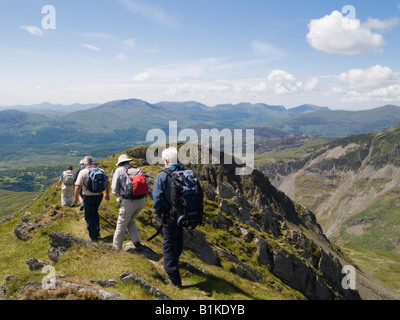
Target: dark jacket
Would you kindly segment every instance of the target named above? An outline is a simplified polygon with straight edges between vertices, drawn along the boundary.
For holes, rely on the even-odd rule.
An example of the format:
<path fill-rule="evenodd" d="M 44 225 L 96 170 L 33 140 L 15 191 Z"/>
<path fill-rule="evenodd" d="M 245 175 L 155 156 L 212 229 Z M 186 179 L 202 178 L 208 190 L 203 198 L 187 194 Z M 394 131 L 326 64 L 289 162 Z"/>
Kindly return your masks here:
<path fill-rule="evenodd" d="M 161 171 L 157 176 L 155 180 L 152 192 L 153 200 L 153 207 L 157 215 L 161 217 L 163 213 L 167 214 L 172 207 L 171 196 L 171 184 L 172 180 L 170 176 L 165 172 Z M 177 165 L 168 166 L 167 168 L 178 168 L 182 166 L 179 164 Z"/>

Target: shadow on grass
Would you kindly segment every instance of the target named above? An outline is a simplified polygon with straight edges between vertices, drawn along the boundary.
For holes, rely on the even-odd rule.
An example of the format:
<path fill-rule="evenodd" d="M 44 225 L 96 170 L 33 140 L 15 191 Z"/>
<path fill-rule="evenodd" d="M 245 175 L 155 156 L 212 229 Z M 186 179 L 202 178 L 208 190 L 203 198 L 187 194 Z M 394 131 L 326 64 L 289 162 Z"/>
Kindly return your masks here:
<path fill-rule="evenodd" d="M 193 273 L 195 273 L 199 275 L 204 278 L 204 280 L 192 285 L 185 285 L 181 288 L 185 289 L 192 288 L 196 288 L 206 293 L 210 297 L 216 294 L 221 294 L 229 296 L 230 295 L 236 295 L 240 294 L 250 299 L 254 299 L 254 297 L 240 288 L 234 284 L 222 278 L 217 277 L 211 274 L 202 272 L 201 270 L 194 270 L 192 266 L 188 266 L 183 264 L 179 267 Z"/>

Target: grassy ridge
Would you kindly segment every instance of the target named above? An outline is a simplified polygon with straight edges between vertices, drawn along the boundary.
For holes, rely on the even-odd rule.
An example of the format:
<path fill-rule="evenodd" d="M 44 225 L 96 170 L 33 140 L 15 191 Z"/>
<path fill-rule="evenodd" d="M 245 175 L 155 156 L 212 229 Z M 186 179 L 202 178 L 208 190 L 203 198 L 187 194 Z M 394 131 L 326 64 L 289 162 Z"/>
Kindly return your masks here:
<path fill-rule="evenodd" d="M 223 258 L 220 267 L 208 265 L 200 260 L 190 250 L 184 250 L 180 260 L 184 288 L 180 290 L 164 283 L 166 275 L 161 261 L 151 262 L 141 255 L 111 250 L 100 244 L 98 249 L 79 247 L 70 248 L 54 266 L 57 275 L 62 274 L 82 277 L 93 280 L 118 279 L 123 270 L 130 270 L 174 299 L 184 300 L 191 299 L 210 300 L 208 299 L 235 300 L 305 299 L 302 294 L 285 285 L 265 268 L 259 266 L 255 252 L 254 244 L 245 242 L 241 237 L 233 237 L 208 223 L 197 228 L 204 232 L 209 243 L 232 249 L 237 258 L 255 268 L 266 279 L 256 282 L 247 280 L 232 272 L 232 264 Z M 83 214 L 78 207 L 64 208 L 60 206 L 60 192 L 54 195 L 54 184 L 24 210 L 15 214 L 15 219 L 0 224 L 0 252 L 2 252 L 0 262 L 0 280 L 7 275 L 16 275 L 7 294 L 7 299 L 16 299 L 21 285 L 29 281 L 41 282 L 45 274 L 29 271 L 26 262 L 30 257 L 49 261 L 47 254 L 49 247 L 48 233 L 53 229 L 71 234 L 85 240 L 89 239 Z M 116 198 L 113 194 L 109 202 L 103 202 L 100 208 L 101 241 L 107 244 L 112 244 L 118 213 Z M 162 237 L 158 236 L 150 242 L 145 241 L 156 231 L 150 224 L 151 217 L 144 212 L 152 209 L 152 201 L 148 198 L 144 209 L 136 220 L 140 237 L 145 245 L 157 253 L 162 255 Z M 30 221 L 40 218 L 48 224 L 34 232 L 33 236 L 26 241 L 18 240 L 12 231 L 26 212 L 30 212 Z M 139 299 L 143 300 L 155 298 L 136 284 L 124 284 L 120 282 L 115 288 L 109 290 L 124 294 L 125 299 Z M 206 200 L 205 209 L 207 218 L 217 224 L 217 214 L 224 215 L 217 202 Z M 101 161 L 100 165 L 108 174 L 114 168 L 118 154 Z M 142 166 L 142 171 L 157 174 L 160 169 L 155 166 Z M 195 273 L 186 263 L 207 270 L 207 274 Z"/>

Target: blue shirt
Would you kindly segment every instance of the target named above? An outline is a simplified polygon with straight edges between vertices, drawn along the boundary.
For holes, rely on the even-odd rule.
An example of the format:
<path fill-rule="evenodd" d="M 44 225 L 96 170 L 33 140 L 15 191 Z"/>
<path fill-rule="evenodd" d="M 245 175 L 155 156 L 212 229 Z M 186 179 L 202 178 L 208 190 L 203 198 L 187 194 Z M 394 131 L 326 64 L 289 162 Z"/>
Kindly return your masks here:
<path fill-rule="evenodd" d="M 172 207 L 171 196 L 171 178 L 165 171 L 161 171 L 157 176 L 154 183 L 152 192 L 153 200 L 153 207 L 157 215 L 161 216 L 163 212 L 168 213 Z M 175 165 L 170 165 L 165 168 L 167 169 L 174 169 L 181 166 L 181 164 L 173 164 Z"/>

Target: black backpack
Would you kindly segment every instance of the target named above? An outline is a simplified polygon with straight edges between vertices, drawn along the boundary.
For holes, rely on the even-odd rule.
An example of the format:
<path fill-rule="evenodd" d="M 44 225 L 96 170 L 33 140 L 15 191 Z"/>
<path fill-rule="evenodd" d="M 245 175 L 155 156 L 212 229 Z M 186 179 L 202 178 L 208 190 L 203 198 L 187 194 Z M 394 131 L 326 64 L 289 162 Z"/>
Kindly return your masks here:
<path fill-rule="evenodd" d="M 193 171 L 179 166 L 176 170 L 167 169 L 163 170 L 172 178 L 171 187 L 171 199 L 172 207 L 170 211 L 170 218 L 176 221 L 178 226 L 191 230 L 195 229 L 200 224 L 202 224 L 203 216 L 203 191 L 200 184 Z"/>

